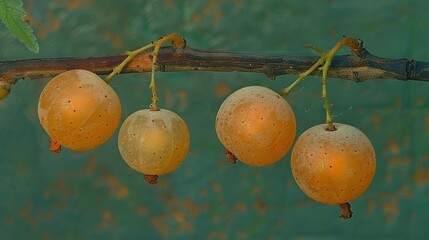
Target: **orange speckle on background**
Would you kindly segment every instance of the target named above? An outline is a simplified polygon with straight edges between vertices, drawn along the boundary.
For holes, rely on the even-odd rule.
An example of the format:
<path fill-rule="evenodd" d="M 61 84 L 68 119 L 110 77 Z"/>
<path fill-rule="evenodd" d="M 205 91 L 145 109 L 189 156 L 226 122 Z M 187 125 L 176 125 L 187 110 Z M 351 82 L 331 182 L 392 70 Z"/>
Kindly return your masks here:
<path fill-rule="evenodd" d="M 391 222 L 397 217 L 399 210 L 398 206 L 397 201 L 394 197 L 387 202 L 382 205 L 382 209 L 385 214 L 385 218 L 387 222 Z"/>
<path fill-rule="evenodd" d="M 256 194 L 260 192 L 261 190 L 262 189 L 258 186 L 254 186 L 251 191 L 253 194 Z"/>
<path fill-rule="evenodd" d="M 181 231 L 194 231 L 194 229 L 193 225 L 189 222 L 187 220 L 185 217 L 184 213 L 178 209 L 174 209 L 172 212 L 172 215 L 173 217 L 179 225 L 180 226 L 179 229 Z"/>
<path fill-rule="evenodd" d="M 412 178 L 421 188 L 429 182 L 429 170 L 426 168 L 420 167 L 417 171 L 412 174 Z"/>
<path fill-rule="evenodd" d="M 216 182 L 215 181 L 212 185 L 213 190 L 218 193 L 220 193 L 222 191 L 221 186 L 219 183 Z"/>
<path fill-rule="evenodd" d="M 121 185 L 115 189 L 114 194 L 117 197 L 122 199 L 127 197 L 128 195 L 128 188 L 123 185 Z"/>
<path fill-rule="evenodd" d="M 168 7 L 171 7 L 173 5 L 173 1 L 171 0 L 164 0 L 164 5 Z"/>
<path fill-rule="evenodd" d="M 208 205 L 206 204 L 199 204 L 193 200 L 189 199 L 185 199 L 182 204 L 184 207 L 186 213 L 190 215 L 193 219 L 196 219 L 198 215 L 200 215 L 204 210 L 208 209 Z"/>
<path fill-rule="evenodd" d="M 390 183 L 393 179 L 393 178 L 392 174 L 388 172 L 388 173 L 385 174 L 385 182 Z"/>
<path fill-rule="evenodd" d="M 374 210 L 377 204 L 377 201 L 373 199 L 372 199 L 368 201 L 367 208 L 367 212 L 370 213 Z"/>
<path fill-rule="evenodd" d="M 218 231 L 212 231 L 211 233 L 210 231 L 207 237 L 207 239 L 212 240 L 210 239 L 224 240 L 229 239 L 227 233 Z"/>
<path fill-rule="evenodd" d="M 12 216 L 8 216 L 4 218 L 4 223 L 7 225 L 12 225 L 14 222 L 14 220 Z"/>
<path fill-rule="evenodd" d="M 64 210 L 69 209 L 69 205 L 68 204 L 65 200 L 58 200 L 55 202 L 55 206 L 59 209 L 60 209 Z"/>
<path fill-rule="evenodd" d="M 237 238 L 240 239 L 249 239 L 249 233 L 247 232 L 238 232 L 237 234 Z"/>
<path fill-rule="evenodd" d="M 112 38 L 112 45 L 117 48 L 121 48 L 123 46 L 123 42 L 121 36 L 117 34 L 115 34 Z"/>
<path fill-rule="evenodd" d="M 29 204 L 24 205 L 20 212 L 20 215 L 24 218 L 25 218 L 27 222 L 33 225 L 36 224 L 36 220 L 33 218 L 32 213 L 32 209 L 33 207 L 31 203 L 27 203 Z"/>
<path fill-rule="evenodd" d="M 389 140 L 388 142 L 389 146 L 389 149 L 391 152 L 396 154 L 399 153 L 400 149 L 399 145 L 395 142 L 393 140 Z"/>
<path fill-rule="evenodd" d="M 226 95 L 230 93 L 230 88 L 228 84 L 224 83 L 219 83 L 221 84 L 216 85 L 215 90 L 215 94 L 218 96 L 222 96 Z"/>
<path fill-rule="evenodd" d="M 193 15 L 191 19 L 193 23 L 197 23 L 201 21 L 201 15 L 200 15 L 194 14 L 196 15 Z"/>
<path fill-rule="evenodd" d="M 414 197 L 414 195 L 411 190 L 409 185 L 403 184 L 399 190 L 398 193 L 399 197 L 407 199 L 410 199 Z"/>
<path fill-rule="evenodd" d="M 173 95 L 170 89 L 165 89 L 164 94 L 164 98 L 163 96 L 164 103 L 166 107 L 166 108 L 170 108 L 173 104 Z"/>
<path fill-rule="evenodd" d="M 205 188 L 201 189 L 200 188 L 199 195 L 202 197 L 204 197 L 208 195 L 208 190 Z"/>
<path fill-rule="evenodd" d="M 236 205 L 235 203 L 234 209 L 238 211 L 243 212 L 247 211 L 247 208 L 245 204 L 243 203 L 237 203 Z"/>
<path fill-rule="evenodd" d="M 182 90 L 178 92 L 179 101 L 181 109 L 182 108 L 186 108 L 188 105 L 187 93 L 184 91 Z"/>
<path fill-rule="evenodd" d="M 111 42 L 112 46 L 116 48 L 121 48 L 123 44 L 121 36 L 119 34 L 115 34 L 107 31 L 103 33 L 104 38 Z"/>
<path fill-rule="evenodd" d="M 389 166 L 393 166 L 408 167 L 410 165 L 411 159 L 410 157 L 396 157 L 389 159 L 389 163 L 388 161 Z"/>
<path fill-rule="evenodd" d="M 109 194 L 112 196 L 123 199 L 124 197 L 125 199 L 128 195 L 128 189 L 125 185 L 121 183 L 121 181 L 108 170 L 107 169 L 103 169 L 103 173 L 102 178 L 103 182 L 106 183 L 109 189 Z"/>
<path fill-rule="evenodd" d="M 426 131 L 429 131 L 429 113 L 427 113 L 425 117 L 425 127 Z"/>
<path fill-rule="evenodd" d="M 395 104 L 396 108 L 401 108 L 402 104 L 402 101 L 401 97 L 397 97 L 395 101 Z"/>
<path fill-rule="evenodd" d="M 106 210 L 103 210 L 101 216 L 102 214 L 102 220 L 101 225 L 103 228 L 107 228 L 111 226 L 112 222 L 112 215 L 110 211 Z"/>
<path fill-rule="evenodd" d="M 259 199 L 254 201 L 252 206 L 254 206 L 252 207 L 258 211 L 258 212 L 262 214 L 263 213 L 265 213 L 266 209 L 270 206 L 267 203 L 262 200 Z"/>
<path fill-rule="evenodd" d="M 423 97 L 418 97 L 416 98 L 415 99 L 415 105 L 423 105 L 425 102 L 425 98 Z"/>
<path fill-rule="evenodd" d="M 141 205 L 142 206 L 138 206 L 137 208 L 137 212 L 141 214 L 145 214 L 150 210 L 146 207 Z"/>
<path fill-rule="evenodd" d="M 380 115 L 376 114 L 374 114 L 371 116 L 371 120 L 373 124 L 378 125 L 380 124 L 381 120 L 381 119 Z"/>
<path fill-rule="evenodd" d="M 70 10 L 75 10 L 81 7 L 88 6 L 92 4 L 92 1 L 90 0 L 69 0 L 66 7 Z"/>
<path fill-rule="evenodd" d="M 169 234 L 171 231 L 169 226 L 166 222 L 165 224 L 165 215 L 160 215 L 151 218 L 151 223 L 152 225 L 163 238 L 163 239 L 167 239 Z"/>
<path fill-rule="evenodd" d="M 90 156 L 87 163 L 85 167 L 85 171 L 87 174 L 91 174 L 93 173 L 96 166 L 96 157 L 94 156 Z"/>
<path fill-rule="evenodd" d="M 214 24 L 217 25 L 221 19 L 222 15 L 222 13 L 219 8 L 219 0 L 211 0 L 203 7 L 202 11 L 201 9 L 202 14 L 191 17 L 193 21 L 196 18 L 200 18 L 204 16 L 211 16 L 213 25 Z"/>

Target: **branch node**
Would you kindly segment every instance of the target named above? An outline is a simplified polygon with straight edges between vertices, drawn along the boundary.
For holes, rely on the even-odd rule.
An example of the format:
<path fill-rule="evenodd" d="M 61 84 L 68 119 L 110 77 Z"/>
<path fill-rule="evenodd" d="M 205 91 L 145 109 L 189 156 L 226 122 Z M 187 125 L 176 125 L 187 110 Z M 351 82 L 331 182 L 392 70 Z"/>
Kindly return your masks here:
<path fill-rule="evenodd" d="M 268 79 L 273 80 L 275 80 L 277 76 L 275 69 L 275 65 L 274 67 L 273 64 L 265 64 L 264 67 L 264 72 Z"/>
<path fill-rule="evenodd" d="M 406 66 L 406 72 L 407 80 L 411 79 L 416 78 L 417 73 L 416 72 L 416 61 L 412 60 L 408 60 L 410 61 L 407 61 Z"/>

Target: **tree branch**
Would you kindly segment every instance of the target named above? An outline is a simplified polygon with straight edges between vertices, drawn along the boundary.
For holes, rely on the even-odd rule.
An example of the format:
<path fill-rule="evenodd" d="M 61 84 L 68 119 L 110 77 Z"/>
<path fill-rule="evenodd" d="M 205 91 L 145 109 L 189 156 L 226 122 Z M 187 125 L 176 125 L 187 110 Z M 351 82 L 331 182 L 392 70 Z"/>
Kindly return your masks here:
<path fill-rule="evenodd" d="M 273 56 L 213 51 L 198 50 L 187 47 L 183 49 L 170 47 L 164 47 L 159 53 L 157 61 L 157 71 L 171 72 L 184 71 L 211 71 L 228 72 L 232 71 L 245 72 L 264 73 L 268 78 L 273 79 L 280 75 L 290 74 L 295 75 L 305 71 L 315 63 L 319 58 L 318 56 Z M 329 72 L 329 77 L 337 78 L 359 82 L 376 79 L 389 79 L 408 80 L 429 81 L 429 62 L 416 61 L 405 59 L 391 59 L 376 57 L 363 48 L 361 54 L 340 55 L 334 57 Z M 85 58 L 52 58 L 9 61 L 0 61 L 0 81 L 14 83 L 21 79 L 38 79 L 52 77 L 64 71 L 72 69 L 86 69 L 100 75 L 109 74 L 113 68 L 122 62 L 128 55 L 120 55 Z M 123 69 L 122 73 L 151 72 L 151 51 L 147 51 L 140 54 L 135 58 Z M 312 74 L 320 75 L 322 71 L 316 71 Z"/>

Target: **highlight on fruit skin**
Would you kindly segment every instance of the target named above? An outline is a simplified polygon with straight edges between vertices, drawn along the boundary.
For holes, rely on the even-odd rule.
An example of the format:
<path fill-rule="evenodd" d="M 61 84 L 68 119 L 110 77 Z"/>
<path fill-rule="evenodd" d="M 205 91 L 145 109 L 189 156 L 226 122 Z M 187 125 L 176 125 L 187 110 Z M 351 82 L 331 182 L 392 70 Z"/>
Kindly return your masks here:
<path fill-rule="evenodd" d="M 125 162 L 133 169 L 141 173 L 145 174 L 145 179 L 151 183 L 156 183 L 157 175 L 167 174 L 178 168 L 185 158 L 189 149 L 190 140 L 188 127 L 182 118 L 174 112 L 164 109 L 157 111 L 153 111 L 149 109 L 144 109 L 133 113 L 125 120 L 120 129 L 118 139 L 118 147 L 121 155 Z"/>
<path fill-rule="evenodd" d="M 369 186 L 375 173 L 376 165 L 376 155 L 371 141 L 358 129 L 352 126 L 340 123 L 335 123 L 336 131 L 330 131 L 326 130 L 327 124 L 322 124 L 314 126 L 302 133 L 298 138 L 293 148 L 291 156 L 291 167 L 293 175 L 298 185 L 305 194 L 316 201 L 327 204 L 345 204 L 355 199 L 364 193 Z"/>
<path fill-rule="evenodd" d="M 296 134 L 296 123 L 294 113 L 288 102 L 278 94 L 270 89 L 259 86 L 249 86 L 237 90 L 225 99 L 218 111 L 215 124 L 217 136 L 225 148 L 242 162 L 252 166 L 262 166 L 272 164 L 283 158 L 291 148 Z"/>
<path fill-rule="evenodd" d="M 50 80 L 43 90 L 40 96 L 38 106 L 38 116 L 41 124 L 52 140 L 69 149 L 76 151 L 83 151 L 93 149 L 103 144 L 112 136 L 118 125 L 121 114 L 121 107 L 119 98 L 115 91 L 102 79 L 98 75 L 86 70 L 77 69 L 67 71 L 60 74 Z"/>

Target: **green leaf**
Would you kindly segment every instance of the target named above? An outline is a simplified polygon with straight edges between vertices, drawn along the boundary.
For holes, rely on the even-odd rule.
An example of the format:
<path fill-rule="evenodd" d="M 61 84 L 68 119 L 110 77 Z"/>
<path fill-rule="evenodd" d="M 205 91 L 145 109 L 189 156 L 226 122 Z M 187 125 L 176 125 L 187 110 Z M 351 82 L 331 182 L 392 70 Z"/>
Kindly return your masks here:
<path fill-rule="evenodd" d="M 25 12 L 23 5 L 22 0 L 0 0 L 0 17 L 8 29 L 12 36 L 18 39 L 31 51 L 37 53 L 39 50 L 39 46 L 31 28 L 24 20 Z"/>

